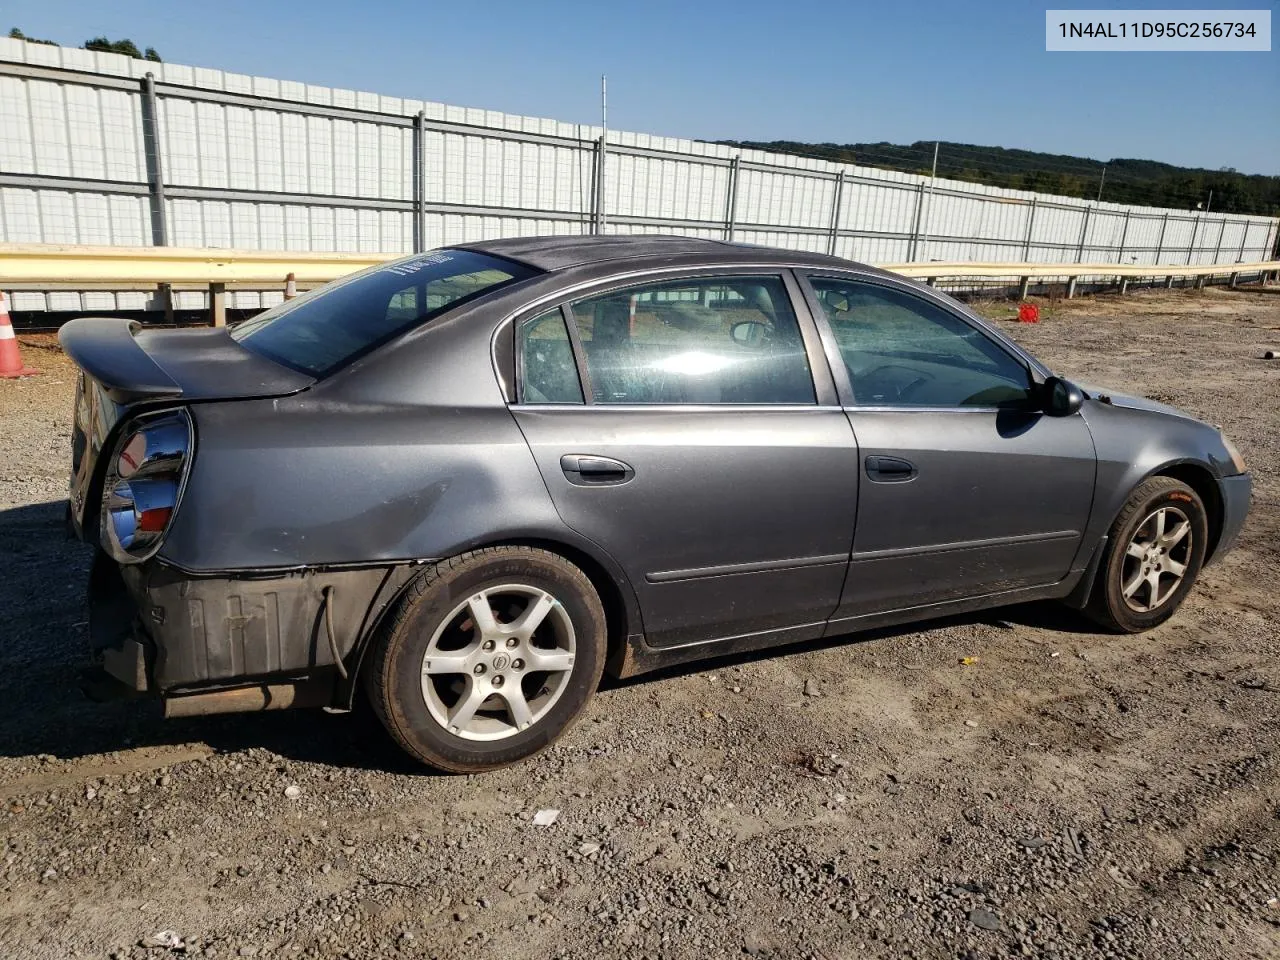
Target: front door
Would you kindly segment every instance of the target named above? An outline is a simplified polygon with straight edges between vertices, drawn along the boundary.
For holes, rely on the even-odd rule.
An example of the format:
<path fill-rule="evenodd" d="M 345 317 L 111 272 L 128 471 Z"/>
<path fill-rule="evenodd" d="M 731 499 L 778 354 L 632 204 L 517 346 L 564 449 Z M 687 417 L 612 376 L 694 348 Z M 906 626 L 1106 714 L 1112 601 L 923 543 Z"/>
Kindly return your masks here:
<path fill-rule="evenodd" d="M 519 402 L 512 407 L 564 523 L 604 548 L 626 571 L 638 597 L 649 644 L 671 646 L 753 635 L 765 641 L 816 638 L 838 604 L 851 547 L 859 481 L 857 451 L 849 423 L 835 396 L 807 310 L 792 299 L 798 289 L 790 276 L 733 274 L 658 280 L 612 289 L 516 322 Z"/>
<path fill-rule="evenodd" d="M 1052 417 L 1041 412 L 1028 366 L 1021 357 L 945 303 L 889 280 L 810 277 L 812 300 L 820 307 L 845 375 L 846 409 L 860 448 L 862 485 L 848 579 L 836 619 L 854 622 L 860 616 L 1056 583 L 1069 573 L 1090 514 L 1096 466 L 1092 437 L 1082 416 Z"/>

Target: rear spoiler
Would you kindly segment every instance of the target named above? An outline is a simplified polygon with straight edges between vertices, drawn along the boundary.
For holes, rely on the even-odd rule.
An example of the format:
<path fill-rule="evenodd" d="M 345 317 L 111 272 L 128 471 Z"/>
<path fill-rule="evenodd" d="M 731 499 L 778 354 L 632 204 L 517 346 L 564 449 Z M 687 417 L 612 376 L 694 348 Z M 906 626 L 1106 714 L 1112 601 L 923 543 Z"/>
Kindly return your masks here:
<path fill-rule="evenodd" d="M 233 339 L 225 326 L 184 329 L 155 328 L 122 318 L 80 318 L 62 325 L 59 338 L 64 350 L 85 373 L 99 383 L 113 401 L 123 405 L 138 401 L 182 398 L 182 402 L 286 396 L 311 386 L 315 378 L 281 365 L 245 347 Z"/>
<path fill-rule="evenodd" d="M 112 399 L 122 404 L 137 400 L 182 396 L 182 389 L 145 351 L 134 339 L 134 333 L 142 324 L 122 318 L 78 318 L 63 325 L 59 332 L 59 341 L 66 354 L 91 377 L 103 386 Z"/>

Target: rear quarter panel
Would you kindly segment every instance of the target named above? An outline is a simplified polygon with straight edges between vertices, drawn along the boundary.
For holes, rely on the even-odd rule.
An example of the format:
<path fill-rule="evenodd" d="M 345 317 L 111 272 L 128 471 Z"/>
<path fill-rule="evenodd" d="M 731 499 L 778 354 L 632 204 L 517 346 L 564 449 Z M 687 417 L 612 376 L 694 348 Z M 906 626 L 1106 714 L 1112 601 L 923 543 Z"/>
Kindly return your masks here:
<path fill-rule="evenodd" d="M 188 487 L 160 556 L 186 569 L 201 571 L 380 562 L 447 556 L 488 541 L 551 533 L 563 529 L 526 443 L 500 394 L 489 353 L 490 324 L 442 322 L 428 327 L 390 349 L 372 355 L 314 387 L 291 397 L 194 405 L 197 447 Z"/>

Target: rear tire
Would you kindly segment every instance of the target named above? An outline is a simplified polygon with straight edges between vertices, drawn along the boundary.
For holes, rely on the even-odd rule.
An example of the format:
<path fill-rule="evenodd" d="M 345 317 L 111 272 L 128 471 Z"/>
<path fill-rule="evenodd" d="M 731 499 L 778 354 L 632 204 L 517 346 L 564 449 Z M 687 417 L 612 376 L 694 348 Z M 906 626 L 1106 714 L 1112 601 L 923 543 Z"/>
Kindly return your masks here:
<path fill-rule="evenodd" d="M 1085 612 L 1098 623 L 1116 632 L 1135 633 L 1151 629 L 1173 616 L 1194 583 L 1203 564 L 1208 540 L 1207 510 L 1193 488 L 1171 477 L 1151 477 L 1135 487 L 1110 529 L 1107 551 Z"/>
<path fill-rule="evenodd" d="M 363 679 L 376 714 L 398 745 L 421 762 L 451 773 L 476 773 L 518 762 L 546 749 L 577 720 L 599 684 L 606 656 L 606 620 L 600 600 L 588 578 L 565 558 L 533 547 L 497 547 L 478 550 L 441 562 L 413 582 L 383 623 Z"/>

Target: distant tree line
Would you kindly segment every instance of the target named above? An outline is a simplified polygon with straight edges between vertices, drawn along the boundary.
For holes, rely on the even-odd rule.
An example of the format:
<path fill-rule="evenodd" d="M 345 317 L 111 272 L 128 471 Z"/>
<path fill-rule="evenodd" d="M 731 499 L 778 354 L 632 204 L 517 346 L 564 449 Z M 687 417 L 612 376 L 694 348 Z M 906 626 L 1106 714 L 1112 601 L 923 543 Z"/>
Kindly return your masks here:
<path fill-rule="evenodd" d="M 131 39 L 111 40 L 105 37 L 96 37 L 84 43 L 80 49 L 120 54 L 134 58 L 157 62 L 161 62 L 161 58 L 153 47 L 148 47 L 141 52 Z M 56 41 L 26 36 L 20 28 L 13 27 L 8 34 L 9 38 L 24 40 L 33 43 L 59 46 Z"/>
<path fill-rule="evenodd" d="M 1149 160 L 1115 159 L 1104 162 L 1078 157 L 948 142 L 939 143 L 937 176 L 949 179 L 1080 198 L 1097 199 L 1100 185 L 1102 201 L 1264 216 L 1280 216 L 1280 176 L 1244 175 L 1229 167 L 1216 170 L 1181 167 Z M 917 142 L 910 145 L 897 145 L 884 142 L 844 144 L 780 141 L 720 141 L 724 144 L 928 175 L 934 158 L 934 142 Z"/>

